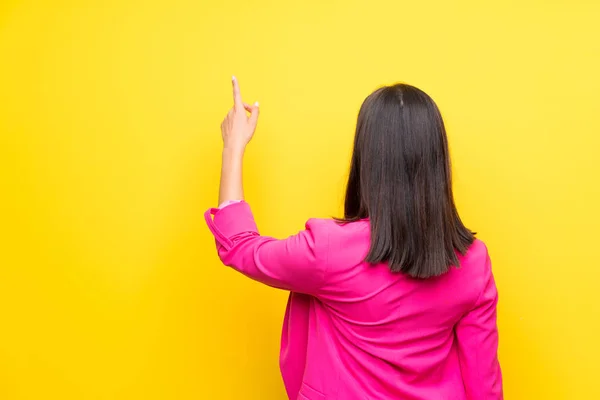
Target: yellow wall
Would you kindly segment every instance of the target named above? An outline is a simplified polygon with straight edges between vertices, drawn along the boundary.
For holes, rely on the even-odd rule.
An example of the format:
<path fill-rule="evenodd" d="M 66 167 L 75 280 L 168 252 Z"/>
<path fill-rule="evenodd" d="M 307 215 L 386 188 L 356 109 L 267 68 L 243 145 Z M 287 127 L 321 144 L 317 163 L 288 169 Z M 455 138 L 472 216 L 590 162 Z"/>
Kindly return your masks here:
<path fill-rule="evenodd" d="M 401 80 L 421 87 L 436 99 L 447 121 L 454 160 L 456 196 L 464 219 L 491 247 L 500 293 L 501 354 L 507 399 L 600 399 L 597 382 L 600 328 L 598 297 L 600 220 L 600 105 L 599 1 L 326 1 L 60 0 L 50 1 L 2 0 L 0 7 L 0 167 L 2 237 L 0 241 L 0 399 L 284 399 L 278 368 L 279 332 L 287 294 L 257 285 L 219 265 L 201 213 L 216 202 L 220 153 L 220 120 L 231 104 L 229 75 L 237 74 L 247 101 L 261 101 L 261 122 L 247 159 L 247 195 L 264 234 L 283 236 L 297 231 L 308 217 L 339 214 L 356 112 L 363 98 L 379 85 Z"/>

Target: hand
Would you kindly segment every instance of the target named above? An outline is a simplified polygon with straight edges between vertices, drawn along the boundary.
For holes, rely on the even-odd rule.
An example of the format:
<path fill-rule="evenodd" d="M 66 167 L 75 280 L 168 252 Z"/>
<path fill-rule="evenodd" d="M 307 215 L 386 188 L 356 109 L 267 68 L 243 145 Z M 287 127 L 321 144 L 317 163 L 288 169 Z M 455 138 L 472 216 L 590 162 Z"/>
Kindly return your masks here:
<path fill-rule="evenodd" d="M 246 146 L 252 138 L 257 124 L 259 112 L 258 101 L 252 106 L 243 102 L 241 96 L 237 80 L 234 76 L 232 79 L 233 90 L 234 106 L 227 114 L 221 125 L 222 136 L 225 149 L 244 150 Z M 250 113 L 249 117 L 246 112 Z"/>

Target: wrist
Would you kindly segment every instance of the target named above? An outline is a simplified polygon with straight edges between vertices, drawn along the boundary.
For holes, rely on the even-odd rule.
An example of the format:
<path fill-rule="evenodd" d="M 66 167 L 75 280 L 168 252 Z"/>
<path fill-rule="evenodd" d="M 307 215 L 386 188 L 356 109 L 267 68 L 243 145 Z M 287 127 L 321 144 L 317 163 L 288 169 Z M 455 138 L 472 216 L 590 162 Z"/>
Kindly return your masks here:
<path fill-rule="evenodd" d="M 230 156 L 243 156 L 245 152 L 245 146 L 236 144 L 237 145 L 224 145 L 222 152 L 225 157 L 225 155 Z"/>

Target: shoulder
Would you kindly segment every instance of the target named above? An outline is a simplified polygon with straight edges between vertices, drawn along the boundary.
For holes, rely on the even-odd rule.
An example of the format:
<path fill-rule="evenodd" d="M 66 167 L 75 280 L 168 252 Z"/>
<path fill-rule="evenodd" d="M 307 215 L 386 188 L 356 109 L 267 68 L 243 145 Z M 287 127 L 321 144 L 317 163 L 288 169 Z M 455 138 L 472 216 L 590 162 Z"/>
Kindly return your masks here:
<path fill-rule="evenodd" d="M 478 264 L 484 261 L 489 258 L 489 254 L 488 249 L 486 245 L 483 241 L 479 239 L 475 239 L 467 251 L 463 258 L 466 262 Z"/>
<path fill-rule="evenodd" d="M 315 218 L 311 218 L 306 222 L 305 226 L 306 232 L 310 234 L 310 236 L 314 238 L 316 246 L 325 249 L 329 246 L 328 245 L 332 231 L 335 231 L 336 227 L 335 228 L 336 221 L 329 219 Z"/>
<path fill-rule="evenodd" d="M 316 233 L 325 234 L 334 238 L 339 238 L 350 235 L 357 232 L 369 231 L 369 226 L 367 221 L 361 221 L 345 223 L 333 219 L 317 218 L 312 218 L 307 221 L 305 226 L 307 230 L 310 230 Z"/>
<path fill-rule="evenodd" d="M 459 258 L 460 264 L 458 271 L 464 275 L 468 276 L 467 282 L 475 288 L 480 288 L 486 286 L 490 279 L 493 279 L 491 260 L 487 246 L 483 241 L 476 239 L 470 247 L 465 255 Z"/>
<path fill-rule="evenodd" d="M 307 230 L 311 231 L 315 241 L 315 245 L 323 252 L 328 253 L 327 258 L 331 264 L 349 265 L 355 265 L 361 263 L 368 252 L 370 241 L 370 226 L 368 220 L 346 223 L 331 219 L 324 219 L 312 218 L 306 224 Z"/>

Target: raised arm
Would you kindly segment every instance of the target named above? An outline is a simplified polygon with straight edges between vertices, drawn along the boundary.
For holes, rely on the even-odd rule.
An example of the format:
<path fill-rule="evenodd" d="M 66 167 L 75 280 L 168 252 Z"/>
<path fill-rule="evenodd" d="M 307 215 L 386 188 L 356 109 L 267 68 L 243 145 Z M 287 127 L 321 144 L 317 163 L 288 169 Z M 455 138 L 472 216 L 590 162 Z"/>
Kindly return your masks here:
<path fill-rule="evenodd" d="M 317 292 L 322 284 L 327 264 L 326 251 L 328 238 L 327 221 L 311 220 L 306 223 L 305 230 L 284 240 L 278 240 L 270 237 L 260 236 L 249 206 L 244 200 L 242 177 L 243 159 L 245 148 L 253 136 L 257 124 L 258 114 L 258 102 L 251 106 L 243 102 L 237 81 L 234 76 L 232 80 L 234 105 L 225 118 L 221 126 L 224 147 L 223 152 L 219 199 L 222 208 L 207 210 L 206 221 L 217 242 L 218 254 L 224 264 L 230 266 L 253 279 L 268 285 L 288 290 L 312 294 Z"/>

